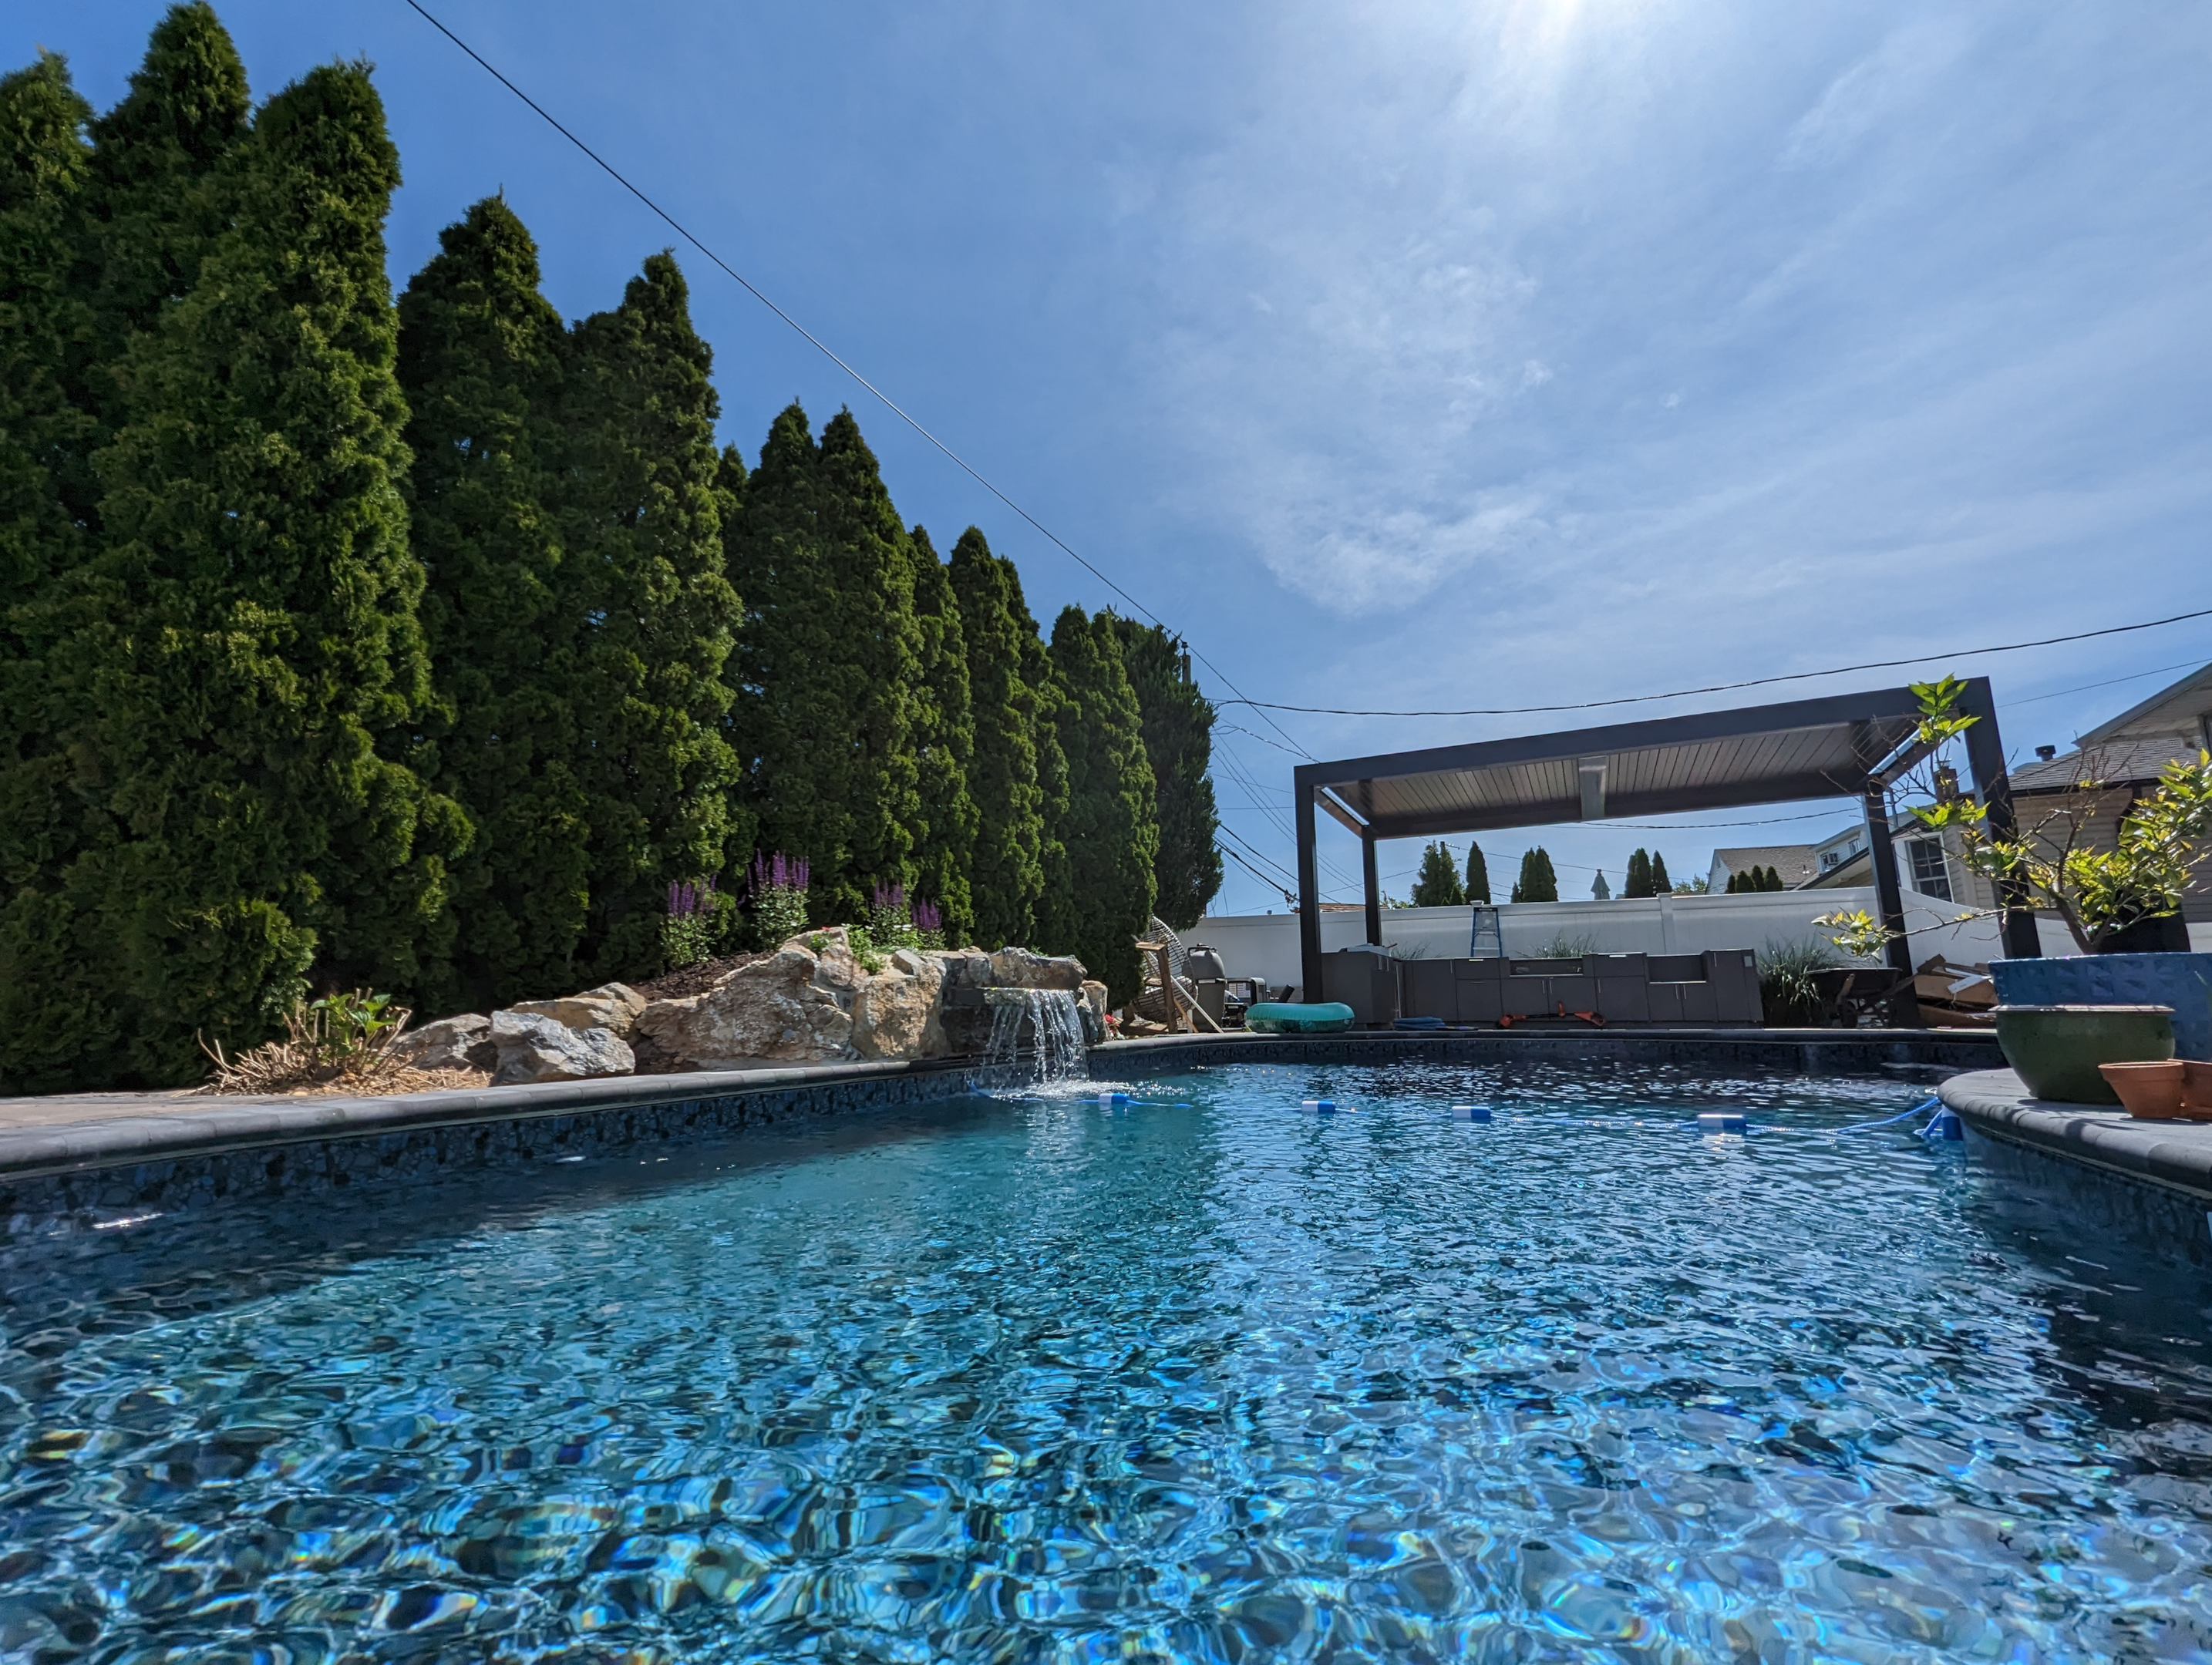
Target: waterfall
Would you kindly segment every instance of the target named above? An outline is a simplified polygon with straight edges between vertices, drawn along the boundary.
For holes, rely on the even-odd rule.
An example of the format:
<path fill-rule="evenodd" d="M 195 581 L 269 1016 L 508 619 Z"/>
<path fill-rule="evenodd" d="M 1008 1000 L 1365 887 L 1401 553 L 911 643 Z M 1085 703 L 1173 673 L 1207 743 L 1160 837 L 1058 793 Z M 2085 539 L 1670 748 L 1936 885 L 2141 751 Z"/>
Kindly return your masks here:
<path fill-rule="evenodd" d="M 1088 1068 L 1078 994 L 1071 991 L 992 987 L 985 992 L 994 1018 L 985 1059 L 987 1066 L 1011 1066 L 1018 1062 L 1025 1025 L 1032 1039 L 1032 1085 L 1046 1085 L 1086 1079 Z"/>

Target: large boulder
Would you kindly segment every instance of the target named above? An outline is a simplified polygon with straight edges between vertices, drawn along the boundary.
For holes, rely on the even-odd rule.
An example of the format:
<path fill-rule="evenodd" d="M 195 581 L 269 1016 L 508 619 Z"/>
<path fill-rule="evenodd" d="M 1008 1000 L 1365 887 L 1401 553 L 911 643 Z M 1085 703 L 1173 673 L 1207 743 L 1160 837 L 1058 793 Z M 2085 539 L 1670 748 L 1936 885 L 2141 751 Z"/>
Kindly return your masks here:
<path fill-rule="evenodd" d="M 1026 949 L 1005 946 L 988 956 L 991 983 L 998 987 L 1079 991 L 1088 974 L 1080 961 L 1072 957 L 1048 957 Z"/>
<path fill-rule="evenodd" d="M 771 956 L 738 968 L 700 994 L 650 1003 L 638 1018 L 635 1032 L 647 1068 L 665 1071 L 740 1068 L 764 1064 L 812 1063 L 852 1060 L 860 1055 L 854 1042 L 855 999 L 869 975 L 853 955 L 845 928 L 833 927 L 792 938 Z"/>
<path fill-rule="evenodd" d="M 947 1049 L 940 1015 L 940 997 L 945 977 L 945 969 L 934 956 L 902 948 L 891 953 L 885 969 L 868 976 L 854 993 L 852 1042 L 860 1057 L 872 1059 L 911 1059 L 945 1055 Z"/>
<path fill-rule="evenodd" d="M 483 1014 L 469 1013 L 439 1020 L 418 1029 L 404 1031 L 392 1043 L 389 1054 L 403 1065 L 422 1071 L 472 1070 L 489 1073 L 498 1066 L 498 1047 L 490 1036 L 491 1019 Z"/>
<path fill-rule="evenodd" d="M 632 1033 L 637 1018 L 647 1004 L 646 998 L 625 984 L 616 981 L 580 994 L 553 1000 L 520 1002 L 510 1009 L 516 1012 L 549 1017 L 574 1030 L 605 1030 L 626 1041 Z"/>
<path fill-rule="evenodd" d="M 508 1010 L 492 1014 L 488 1034 L 497 1050 L 497 1061 L 492 1081 L 494 1085 L 629 1075 L 636 1068 L 632 1048 L 610 1029 L 602 1028 L 574 1029 L 544 1013 Z"/>

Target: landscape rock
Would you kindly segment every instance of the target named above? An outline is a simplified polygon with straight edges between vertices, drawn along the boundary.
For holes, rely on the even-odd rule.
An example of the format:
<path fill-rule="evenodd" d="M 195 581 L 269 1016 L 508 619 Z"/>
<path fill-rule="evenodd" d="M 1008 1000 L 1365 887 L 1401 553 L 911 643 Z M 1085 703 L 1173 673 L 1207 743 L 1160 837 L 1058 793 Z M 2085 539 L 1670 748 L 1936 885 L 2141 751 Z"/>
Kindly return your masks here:
<path fill-rule="evenodd" d="M 521 1013 L 546 1016 L 575 1030 L 605 1030 L 627 1041 L 633 1031 L 638 1017 L 648 1004 L 645 997 L 625 984 L 617 982 L 604 985 L 581 994 L 552 1000 L 520 1002 L 508 1010 Z"/>
<path fill-rule="evenodd" d="M 543 1012 L 505 1009 L 491 1015 L 488 1032 L 497 1054 L 493 1085 L 629 1075 L 635 1069 L 635 1058 L 631 1047 L 609 1028 L 575 1029 Z"/>
<path fill-rule="evenodd" d="M 945 979 L 944 966 L 932 955 L 902 948 L 891 953 L 885 970 L 869 975 L 854 994 L 852 1043 L 860 1057 L 873 1059 L 911 1059 L 945 1055 L 947 1048 L 940 1018 L 940 995 Z"/>
<path fill-rule="evenodd" d="M 1085 978 L 1080 985 L 1085 1037 L 1088 1044 L 1100 1044 L 1108 1037 L 1105 1018 L 1108 1009 L 1108 990 L 1102 981 Z"/>
<path fill-rule="evenodd" d="M 860 1055 L 854 1042 L 854 1006 L 868 975 L 853 955 L 845 928 L 833 927 L 791 938 L 774 955 L 739 968 L 701 994 L 650 1003 L 636 1020 L 635 1035 L 648 1068 L 665 1071 L 729 1069 L 756 1066 L 849 1060 Z"/>
<path fill-rule="evenodd" d="M 446 1018 L 401 1033 L 390 1048 L 391 1055 L 402 1064 L 421 1071 L 461 1070 L 493 1071 L 498 1065 L 498 1047 L 490 1036 L 491 1020 L 483 1014 L 469 1013 Z"/>
<path fill-rule="evenodd" d="M 1005 947 L 989 954 L 990 983 L 1000 987 L 1076 991 L 1081 987 L 1086 975 L 1085 968 L 1073 957 L 1048 957 L 1024 948 Z"/>

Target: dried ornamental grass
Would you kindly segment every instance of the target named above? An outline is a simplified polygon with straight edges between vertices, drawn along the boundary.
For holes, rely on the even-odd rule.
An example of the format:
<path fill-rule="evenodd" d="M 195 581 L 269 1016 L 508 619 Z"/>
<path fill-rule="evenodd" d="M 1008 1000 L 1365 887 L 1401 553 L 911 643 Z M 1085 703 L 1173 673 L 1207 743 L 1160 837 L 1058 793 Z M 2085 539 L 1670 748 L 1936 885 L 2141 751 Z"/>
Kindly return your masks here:
<path fill-rule="evenodd" d="M 412 1012 L 391 1004 L 390 997 L 358 990 L 295 1003 L 284 1017 L 287 1036 L 231 1058 L 218 1042 L 201 1043 L 215 1066 L 213 1076 L 198 1091 L 215 1095 L 356 1094 L 377 1095 L 482 1085 L 487 1078 L 475 1071 L 421 1071 L 394 1056 L 394 1048 Z"/>

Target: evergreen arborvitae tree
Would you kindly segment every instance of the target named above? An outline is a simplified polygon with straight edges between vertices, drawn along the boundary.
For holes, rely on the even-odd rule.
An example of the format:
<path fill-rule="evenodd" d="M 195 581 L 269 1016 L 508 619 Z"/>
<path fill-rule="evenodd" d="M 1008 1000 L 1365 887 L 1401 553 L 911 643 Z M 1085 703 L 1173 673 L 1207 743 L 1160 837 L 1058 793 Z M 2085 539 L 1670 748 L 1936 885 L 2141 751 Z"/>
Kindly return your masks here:
<path fill-rule="evenodd" d="M 1731 872 L 1725 887 L 1725 894 L 1740 894 L 1743 875 Z"/>
<path fill-rule="evenodd" d="M 1146 753 L 1154 772 L 1160 840 L 1156 875 L 1156 913 L 1178 932 L 1195 926 L 1224 881 L 1223 860 L 1216 843 L 1218 819 L 1210 770 L 1212 729 L 1216 713 L 1189 674 L 1189 657 L 1181 640 L 1158 624 L 1141 624 L 1108 611 L 1102 614 L 1120 637 L 1123 662 L 1142 713 Z"/>
<path fill-rule="evenodd" d="M 403 400 L 392 372 L 396 334 L 381 232 L 398 165 L 365 70 L 319 68 L 269 102 L 231 161 L 229 225 L 204 257 L 196 284 L 130 344 L 123 427 L 100 464 L 105 546 L 62 586 L 62 636 L 45 657 L 72 773 L 66 785 L 79 836 L 34 944 L 11 933 L 8 982 L 76 957 L 76 993 L 103 996 L 105 1021 L 75 1031 L 0 1015 L 10 1080 L 98 1084 L 196 1079 L 204 1069 L 195 1033 L 237 1047 L 263 1039 L 314 968 L 319 978 L 410 994 L 445 946 L 444 859 L 466 842 L 466 821 L 392 756 L 430 693 L 416 608 L 422 578 L 406 544 Z"/>
<path fill-rule="evenodd" d="M 63 490 L 63 482 L 87 453 L 96 423 L 72 396 L 72 381 L 89 343 L 92 318 L 72 279 L 89 162 L 82 133 L 91 110 L 72 87 L 63 59 L 43 53 L 37 64 L 0 79 L 0 605 L 10 612 L 42 591 L 49 577 L 77 563 L 84 541 L 77 509 Z M 0 631 L 0 653 L 12 653 L 13 629 Z"/>
<path fill-rule="evenodd" d="M 91 112 L 70 85 L 63 60 L 44 53 L 37 64 L 0 80 L 0 1092 L 27 1085 L 68 1085 L 67 1077 L 38 1077 L 27 1057 L 48 1028 L 112 1030 L 96 988 L 88 989 L 71 951 L 96 951 L 93 943 L 75 941 L 69 904 L 55 892 L 74 821 L 64 793 L 70 761 L 49 739 L 55 718 L 46 665 L 49 585 L 85 558 L 88 532 L 63 486 L 74 465 L 88 453 L 95 424 L 71 392 L 91 324 L 71 270 L 88 166 L 81 131 Z"/>
<path fill-rule="evenodd" d="M 1489 905 L 1492 900 L 1486 860 L 1479 844 L 1471 842 L 1467 861 L 1465 890 L 1468 902 Z"/>
<path fill-rule="evenodd" d="M 1555 902 L 1559 900 L 1556 874 L 1547 852 L 1540 846 L 1524 852 L 1519 878 L 1512 890 L 1513 902 Z"/>
<path fill-rule="evenodd" d="M 1073 908 L 1056 922 L 1065 935 L 1041 945 L 1049 952 L 1075 954 L 1117 1005 L 1134 996 L 1142 981 L 1136 942 L 1147 933 L 1152 915 L 1158 834 L 1153 776 L 1144 744 L 1140 709 L 1124 667 L 1114 623 L 1103 613 L 1092 619 L 1071 605 L 1056 620 L 1049 652 L 1060 689 L 1057 725 L 1068 769 L 1067 807 L 1059 829 L 1066 853 Z"/>
<path fill-rule="evenodd" d="M 912 884 L 913 829 L 921 821 L 920 772 L 912 741 L 922 641 L 915 608 L 914 555 L 875 462 L 848 410 L 830 420 L 817 446 L 804 410 L 794 403 L 774 421 L 757 468 L 746 481 L 741 533 L 732 544 L 732 574 L 748 604 L 737 680 L 747 692 L 741 723 L 752 763 L 747 793 L 758 814 L 758 845 L 811 862 L 811 908 L 817 920 L 865 921 L 876 884 Z"/>
<path fill-rule="evenodd" d="M 1034 913 L 1030 941 L 1036 945 L 1065 945 L 1048 952 L 1075 952 L 1086 928 L 1069 841 L 1073 788 L 1073 766 L 1064 726 L 1080 712 L 1063 683 L 1055 659 L 1040 639 L 1024 606 L 1020 617 L 1027 630 L 1023 643 L 1024 678 L 1030 691 L 1038 773 L 1041 833 L 1039 853 L 1040 890 Z"/>
<path fill-rule="evenodd" d="M 541 293 L 535 243 L 502 198 L 482 200 L 441 234 L 441 249 L 401 295 L 398 372 L 410 408 L 411 530 L 428 582 L 421 611 L 440 702 L 416 762 L 427 781 L 461 803 L 477 834 L 452 876 L 458 932 L 458 988 L 441 992 L 455 1005 L 482 1009 L 572 987 L 592 896 L 592 856 L 574 684 L 588 631 L 574 564 L 564 567 L 557 502 L 563 457 L 556 410 L 566 330 Z"/>
<path fill-rule="evenodd" d="M 1622 895 L 1626 898 L 1650 897 L 1654 894 L 1650 860 L 1648 852 L 1640 847 L 1632 854 L 1627 864 Z"/>
<path fill-rule="evenodd" d="M 918 675 L 914 692 L 914 741 L 921 813 L 913 859 L 914 895 L 941 907 L 947 945 L 964 945 L 975 931 L 975 912 L 971 878 L 981 820 L 969 781 L 975 761 L 975 727 L 962 613 L 946 568 L 939 562 L 926 530 L 917 524 L 910 532 L 919 645 Z"/>
<path fill-rule="evenodd" d="M 968 667 L 974 734 L 969 785 L 979 822 L 970 861 L 974 940 L 989 948 L 1034 941 L 1036 907 L 1043 889 L 1043 793 L 1039 782 L 1038 696 L 1024 668 L 1036 635 L 1012 562 L 993 555 L 981 532 L 970 526 L 955 544 L 947 577 L 958 606 Z"/>
<path fill-rule="evenodd" d="M 687 286 L 672 254 L 650 256 L 616 310 L 585 318 L 574 331 L 560 402 L 566 477 L 562 492 L 560 606 L 580 623 L 573 659 L 559 678 L 568 689 L 572 763 L 590 844 L 588 920 L 577 961 L 585 978 L 641 976 L 659 969 L 667 886 L 715 874 L 750 849 L 750 828 L 732 810 L 739 766 L 725 735 L 732 695 L 725 673 L 739 614 L 722 534 L 725 470 L 713 428 L 720 408 L 709 379 L 712 355 L 690 320 Z"/>
<path fill-rule="evenodd" d="M 1411 904 L 1415 907 L 1449 907 L 1463 905 L 1468 898 L 1455 860 L 1447 847 L 1439 841 L 1426 845 L 1411 896 Z"/>
<path fill-rule="evenodd" d="M 1668 875 L 1662 855 L 1655 851 L 1650 857 L 1650 883 L 1652 895 L 1664 895 L 1671 892 L 1673 886 Z"/>
<path fill-rule="evenodd" d="M 152 32 L 145 56 L 123 100 L 93 125 L 92 176 L 82 283 L 96 319 L 97 350 L 87 368 L 84 398 L 109 434 L 130 416 L 129 390 L 118 379 L 134 339 L 154 328 L 164 307 L 182 300 L 197 284 L 202 264 L 238 210 L 238 172 L 228 165 L 249 133 L 249 94 L 244 65 L 211 5 L 195 0 L 172 7 Z"/>

